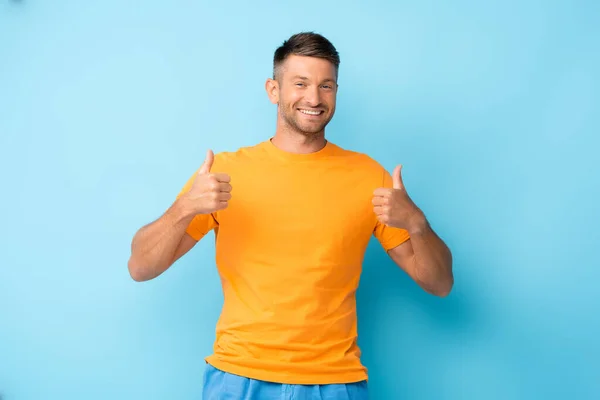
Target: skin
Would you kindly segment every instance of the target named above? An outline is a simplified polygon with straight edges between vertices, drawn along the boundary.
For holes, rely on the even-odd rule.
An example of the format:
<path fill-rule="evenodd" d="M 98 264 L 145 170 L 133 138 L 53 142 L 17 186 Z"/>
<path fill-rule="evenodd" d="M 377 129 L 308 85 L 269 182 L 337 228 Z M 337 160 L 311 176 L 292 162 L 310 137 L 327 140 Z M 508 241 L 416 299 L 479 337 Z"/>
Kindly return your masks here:
<path fill-rule="evenodd" d="M 326 60 L 317 58 L 292 55 L 278 68 L 275 79 L 267 79 L 265 88 L 270 101 L 278 106 L 278 115 L 275 135 L 272 140 L 273 144 L 284 150 L 295 153 L 308 153 L 320 150 L 325 146 L 325 127 L 333 117 L 336 108 L 337 82 L 337 72 L 335 66 Z M 321 114 L 317 116 L 303 114 L 300 110 L 317 111 Z"/>
<path fill-rule="evenodd" d="M 336 66 L 324 59 L 291 55 L 277 68 L 275 78 L 266 79 L 265 88 L 270 101 L 278 106 L 276 132 L 272 140 L 274 145 L 285 151 L 304 154 L 318 151 L 326 145 L 325 128 L 335 114 L 338 87 Z M 209 213 L 226 207 L 231 195 L 230 177 L 225 174 L 214 174 L 210 172 L 214 156 L 210 149 L 190 191 L 182 196 L 157 220 L 141 228 L 132 239 L 131 255 L 128 265 L 132 278 L 137 281 L 149 280 L 161 274 L 196 244 L 195 240 L 185 233 L 186 227 L 196 214 Z M 427 292 L 440 297 L 448 296 L 453 286 L 452 254 L 446 245 L 432 229 L 425 216 L 408 195 L 401 174 L 402 166 L 397 166 L 393 173 L 393 187 L 375 189 L 372 200 L 374 213 L 381 222 L 392 227 L 406 229 L 412 238 L 387 252 L 391 259 Z M 318 115 L 308 115 L 302 111 L 314 112 Z"/>

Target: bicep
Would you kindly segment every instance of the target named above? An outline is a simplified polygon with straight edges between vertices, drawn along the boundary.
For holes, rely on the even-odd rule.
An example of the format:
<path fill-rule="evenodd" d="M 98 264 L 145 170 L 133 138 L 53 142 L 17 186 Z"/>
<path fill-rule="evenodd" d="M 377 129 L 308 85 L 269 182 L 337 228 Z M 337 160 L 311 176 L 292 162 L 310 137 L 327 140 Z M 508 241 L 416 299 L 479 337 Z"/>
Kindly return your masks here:
<path fill-rule="evenodd" d="M 412 278 L 416 280 L 415 267 L 415 261 L 414 252 L 411 241 L 410 239 L 397 246 L 387 251 L 387 253 L 394 262 Z"/>
<path fill-rule="evenodd" d="M 187 233 L 185 233 L 181 239 L 179 244 L 175 251 L 174 256 L 172 263 L 176 261 L 184 255 L 194 247 L 198 241 L 191 236 Z"/>

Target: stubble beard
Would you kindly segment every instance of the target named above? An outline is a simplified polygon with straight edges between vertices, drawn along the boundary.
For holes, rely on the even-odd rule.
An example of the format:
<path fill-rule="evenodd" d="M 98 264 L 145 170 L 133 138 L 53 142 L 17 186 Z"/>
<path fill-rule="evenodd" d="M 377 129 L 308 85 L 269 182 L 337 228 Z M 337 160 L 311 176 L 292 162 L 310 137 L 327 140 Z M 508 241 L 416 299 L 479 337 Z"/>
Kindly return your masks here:
<path fill-rule="evenodd" d="M 304 135 L 302 136 L 312 137 L 319 134 L 324 133 L 324 130 L 330 121 L 333 115 L 331 115 L 326 119 L 318 125 L 312 124 L 301 124 L 298 120 L 298 116 L 296 115 L 297 109 L 293 106 L 289 108 L 280 107 L 280 114 L 287 127 L 292 131 Z M 324 108 L 324 113 L 326 113 L 330 110 Z"/>

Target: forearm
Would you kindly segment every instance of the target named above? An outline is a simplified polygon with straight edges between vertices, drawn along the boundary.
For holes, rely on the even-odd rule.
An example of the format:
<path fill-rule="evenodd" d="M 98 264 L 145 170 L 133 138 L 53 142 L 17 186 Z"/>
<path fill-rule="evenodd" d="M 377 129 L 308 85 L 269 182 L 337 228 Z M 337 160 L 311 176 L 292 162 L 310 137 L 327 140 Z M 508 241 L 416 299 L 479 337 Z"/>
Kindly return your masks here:
<path fill-rule="evenodd" d="M 161 274 L 172 264 L 175 253 L 188 225 L 194 217 L 187 206 L 183 197 L 175 201 L 167 211 L 157 220 L 141 228 L 134 236 L 131 246 L 131 256 L 128 265 L 132 278 L 137 281 L 143 281 L 151 279 Z"/>
<path fill-rule="evenodd" d="M 447 246 L 432 229 L 424 215 L 419 214 L 408 229 L 414 254 L 413 259 L 413 263 L 415 278 L 424 289 L 433 294 L 440 296 L 444 296 L 448 295 L 454 283 L 452 269 L 452 255 L 450 250 Z"/>

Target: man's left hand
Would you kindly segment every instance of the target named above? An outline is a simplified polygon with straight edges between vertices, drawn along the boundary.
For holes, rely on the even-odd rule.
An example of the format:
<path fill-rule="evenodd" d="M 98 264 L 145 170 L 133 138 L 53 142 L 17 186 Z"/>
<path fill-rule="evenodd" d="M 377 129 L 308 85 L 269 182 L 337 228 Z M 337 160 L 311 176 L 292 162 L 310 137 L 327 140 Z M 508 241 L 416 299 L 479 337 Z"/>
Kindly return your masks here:
<path fill-rule="evenodd" d="M 405 189 L 401 174 L 402 165 L 398 165 L 394 170 L 392 177 L 393 181 L 393 188 L 379 188 L 375 190 L 373 199 L 374 211 L 379 221 L 387 226 L 404 229 L 410 231 L 419 230 L 423 224 L 424 217 L 422 212 L 409 197 Z"/>

